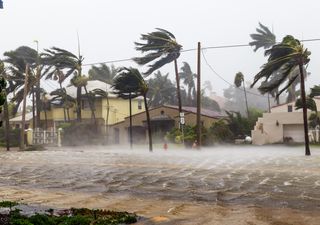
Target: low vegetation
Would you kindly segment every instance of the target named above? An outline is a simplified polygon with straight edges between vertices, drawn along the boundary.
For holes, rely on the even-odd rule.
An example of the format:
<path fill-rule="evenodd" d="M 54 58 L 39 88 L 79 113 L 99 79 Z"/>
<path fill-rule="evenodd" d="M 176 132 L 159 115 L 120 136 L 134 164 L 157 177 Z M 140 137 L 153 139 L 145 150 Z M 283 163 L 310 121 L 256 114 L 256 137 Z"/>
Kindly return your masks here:
<path fill-rule="evenodd" d="M 23 214 L 20 209 L 16 208 L 11 208 L 20 204 L 14 202 L 6 201 L 2 201 L 0 204 L 0 208 L 10 208 L 9 213 L 0 213 L 0 224 L 3 225 L 108 225 L 127 224 L 131 224 L 137 222 L 137 216 L 134 214 L 126 212 L 119 212 L 103 210 L 95 210 L 84 208 L 73 208 L 66 210 L 59 211 L 55 214 L 53 209 L 47 210 L 47 213 L 43 214 L 36 213 L 36 214 L 29 216 Z"/>

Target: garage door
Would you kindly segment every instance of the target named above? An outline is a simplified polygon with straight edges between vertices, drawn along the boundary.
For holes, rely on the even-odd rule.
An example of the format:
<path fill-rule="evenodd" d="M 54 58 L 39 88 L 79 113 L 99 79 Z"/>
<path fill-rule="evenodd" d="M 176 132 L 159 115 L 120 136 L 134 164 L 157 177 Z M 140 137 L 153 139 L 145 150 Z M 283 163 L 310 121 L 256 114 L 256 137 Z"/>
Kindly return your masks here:
<path fill-rule="evenodd" d="M 283 127 L 284 131 L 284 138 L 287 137 L 291 137 L 294 143 L 295 142 L 304 142 L 304 129 L 302 124 L 292 124 L 288 125 L 284 125 Z"/>

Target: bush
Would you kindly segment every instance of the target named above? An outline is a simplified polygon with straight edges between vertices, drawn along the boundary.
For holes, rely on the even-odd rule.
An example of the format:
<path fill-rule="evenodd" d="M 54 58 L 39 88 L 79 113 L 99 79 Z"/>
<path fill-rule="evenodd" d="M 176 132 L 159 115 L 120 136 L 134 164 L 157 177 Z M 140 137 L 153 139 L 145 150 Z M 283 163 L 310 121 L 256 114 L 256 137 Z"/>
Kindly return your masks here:
<path fill-rule="evenodd" d="M 20 129 L 10 129 L 10 147 L 16 147 L 20 146 Z M 5 134 L 5 129 L 6 128 L 2 127 L 0 129 L 0 146 L 4 146 L 6 145 Z"/>
<path fill-rule="evenodd" d="M 213 143 L 221 143 L 232 142 L 233 140 L 234 135 L 233 134 L 229 127 L 229 125 L 223 120 L 219 120 L 215 122 L 214 122 L 210 128 L 209 129 L 209 134 L 211 135 Z"/>

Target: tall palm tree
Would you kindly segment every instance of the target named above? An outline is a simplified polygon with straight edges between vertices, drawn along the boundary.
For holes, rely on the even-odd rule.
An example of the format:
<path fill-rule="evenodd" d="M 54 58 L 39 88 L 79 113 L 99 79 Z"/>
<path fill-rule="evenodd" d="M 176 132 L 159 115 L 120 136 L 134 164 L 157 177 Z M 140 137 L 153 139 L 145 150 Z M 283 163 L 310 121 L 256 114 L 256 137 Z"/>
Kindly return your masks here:
<path fill-rule="evenodd" d="M 147 53 L 145 56 L 133 58 L 134 61 L 140 65 L 148 65 L 149 69 L 143 74 L 147 76 L 151 74 L 156 70 L 162 67 L 162 66 L 171 62 L 174 62 L 175 74 L 176 76 L 177 94 L 179 110 L 179 113 L 182 112 L 182 108 L 180 90 L 180 83 L 179 76 L 178 72 L 177 59 L 180 55 L 180 52 L 182 48 L 182 45 L 178 44 L 176 40 L 174 35 L 168 31 L 160 28 L 156 28 L 156 31 L 146 34 L 142 34 L 140 39 L 146 43 L 135 42 L 136 49 L 142 53 Z"/>
<path fill-rule="evenodd" d="M 146 112 L 147 121 L 148 127 L 149 149 L 150 153 L 153 150 L 152 143 L 151 127 L 150 122 L 150 117 L 148 108 L 147 99 L 148 86 L 141 74 L 137 69 L 133 68 L 128 68 L 125 67 L 121 68 L 117 76 L 115 77 L 114 82 L 113 88 L 115 89 L 114 93 L 123 98 L 128 99 L 134 98 L 139 96 L 143 96 Z"/>
<path fill-rule="evenodd" d="M 77 56 L 74 54 L 66 50 L 55 47 L 53 47 L 49 49 L 45 49 L 45 53 L 42 54 L 43 62 L 44 64 L 48 66 L 47 69 L 48 75 L 47 73 L 46 79 L 52 79 L 52 78 L 57 71 L 65 71 L 64 75 L 66 78 L 72 75 L 73 76 L 77 76 L 82 77 L 82 63 L 84 59 L 80 54 Z M 80 121 L 82 120 L 81 115 L 81 92 L 82 86 L 78 86 L 77 89 L 77 101 L 76 108 L 77 116 L 77 120 Z"/>
<path fill-rule="evenodd" d="M 179 74 L 180 79 L 182 79 L 184 84 L 185 85 L 187 86 L 188 104 L 190 104 L 192 106 L 196 97 L 196 95 L 195 80 L 197 76 L 196 74 L 192 72 L 190 65 L 186 62 L 183 62 L 183 66 L 181 67 L 181 71 Z"/>
<path fill-rule="evenodd" d="M 5 69 L 4 64 L 0 59 L 0 115 L 2 110 L 4 111 L 5 127 L 5 132 L 6 148 L 8 152 L 10 149 L 10 126 L 9 122 L 8 103 L 7 93 L 6 89 L 7 83 L 4 77 L 5 77 Z M 0 120 L 0 127 L 2 126 L 2 122 L 4 122 Z"/>
<path fill-rule="evenodd" d="M 247 114 L 248 119 L 249 117 L 249 112 L 248 103 L 246 91 L 245 87 L 244 76 L 241 72 L 238 72 L 235 76 L 234 83 L 237 88 L 241 88 L 239 87 L 243 86 L 244 93 L 246 106 Z"/>
<path fill-rule="evenodd" d="M 310 61 L 309 56 L 311 54 L 308 50 L 304 48 L 300 41 L 294 38 L 293 36 L 288 35 L 283 38 L 282 42 L 265 51 L 265 55 L 269 56 L 267 63 L 263 65 L 262 70 L 256 75 L 255 75 L 253 84 L 251 86 L 255 85 L 259 80 L 265 80 L 262 87 L 260 85 L 259 90 L 263 92 L 268 92 L 273 90 L 278 87 L 282 84 L 287 81 L 287 82 L 281 89 L 278 94 L 278 96 L 292 84 L 298 76 L 295 76 L 289 79 L 288 77 L 295 67 L 298 66 L 300 73 L 300 81 L 301 97 L 303 108 L 304 133 L 305 135 L 305 155 L 310 155 L 309 141 L 308 136 L 307 107 L 306 102 L 305 86 L 304 77 L 304 66 Z M 276 71 L 281 69 L 283 72 L 278 74 L 277 79 L 273 79 L 272 82 L 269 82 L 270 76 Z"/>

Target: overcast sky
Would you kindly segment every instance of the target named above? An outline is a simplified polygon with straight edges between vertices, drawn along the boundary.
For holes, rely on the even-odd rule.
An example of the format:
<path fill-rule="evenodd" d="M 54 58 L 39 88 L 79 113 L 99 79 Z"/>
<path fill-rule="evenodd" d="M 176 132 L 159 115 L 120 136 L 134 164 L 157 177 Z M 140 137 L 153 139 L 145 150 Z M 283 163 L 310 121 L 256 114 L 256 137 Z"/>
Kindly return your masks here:
<path fill-rule="evenodd" d="M 248 44 L 251 40 L 249 34 L 254 33 L 259 21 L 272 29 L 276 35 L 278 42 L 288 33 L 299 39 L 307 39 L 320 38 L 320 29 L 318 23 L 320 19 L 320 3 L 316 0 L 307 0 L 303 1 L 293 0 L 222 0 L 186 0 L 182 1 L 166 0 L 157 1 L 147 0 L 40 0 L 3 0 L 4 8 L 0 10 L 0 21 L 1 35 L 0 50 L 1 56 L 6 51 L 13 50 L 20 46 L 25 45 L 36 48 L 34 40 L 38 40 L 40 50 L 54 46 L 66 49 L 77 54 L 77 32 L 79 33 L 81 46 L 81 53 L 85 58 L 85 64 L 131 58 L 141 54 L 134 50 L 134 41 L 139 41 L 140 34 L 151 32 L 158 27 L 171 31 L 184 49 L 196 48 L 198 40 L 202 43 L 202 47 L 239 44 Z M 244 74 L 247 81 L 252 82 L 254 75 L 258 72 L 260 67 L 267 60 L 263 56 L 263 50 L 254 53 L 251 47 L 204 50 L 204 54 L 212 68 L 228 82 L 233 83 L 234 75 L 240 71 Z M 307 70 L 312 73 L 307 82 L 307 88 L 320 83 L 320 41 L 303 44 L 312 52 L 310 64 Z M 210 70 L 202 57 L 202 81 L 208 80 L 212 82 L 214 91 L 221 94 L 229 85 Z M 191 51 L 182 54 L 178 60 L 180 69 L 184 60 L 192 66 L 192 70 L 196 73 L 196 51 Z M 172 80 L 174 72 L 173 63 L 160 69 L 164 73 L 170 72 Z M 132 62 L 115 63 L 116 66 L 131 66 L 138 67 Z M 48 86 L 50 91 L 57 86 L 52 80 Z"/>

